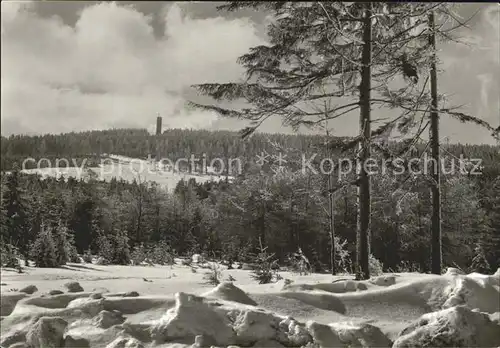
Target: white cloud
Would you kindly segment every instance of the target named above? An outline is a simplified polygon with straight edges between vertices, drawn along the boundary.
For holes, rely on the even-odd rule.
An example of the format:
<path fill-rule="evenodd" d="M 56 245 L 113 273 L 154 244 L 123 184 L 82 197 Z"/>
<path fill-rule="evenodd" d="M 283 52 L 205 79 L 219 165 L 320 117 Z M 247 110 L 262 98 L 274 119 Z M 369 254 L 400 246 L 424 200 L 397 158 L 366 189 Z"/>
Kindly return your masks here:
<path fill-rule="evenodd" d="M 154 124 L 157 111 L 163 116 L 165 126 L 180 127 L 221 127 L 240 128 L 241 122 L 224 120 L 219 122 L 213 113 L 183 109 L 188 86 L 197 83 L 234 81 L 242 77 L 243 69 L 236 62 L 237 57 L 247 52 L 250 47 L 265 43 L 250 20 L 222 18 L 193 19 L 188 16 L 185 3 L 169 3 L 152 18 L 131 7 L 105 2 L 84 8 L 74 26 L 69 26 L 57 18 L 43 18 L 37 15 L 28 1 L 1 1 L 1 68 L 1 84 L 2 134 L 59 132 L 116 127 L 147 127 Z M 497 4 L 482 4 L 481 18 L 473 26 L 471 31 L 464 31 L 476 45 L 471 48 L 454 44 L 440 44 L 440 55 L 445 71 L 440 75 L 439 92 L 451 95 L 450 104 L 465 104 L 469 106 L 462 111 L 481 117 L 497 127 L 499 121 L 500 55 L 499 8 Z M 442 133 L 455 141 L 477 142 L 492 141 L 487 133 L 477 128 L 442 118 Z M 356 134 L 358 129 L 357 115 L 330 123 L 336 134 Z M 265 123 L 265 132 L 284 131 L 278 118 Z M 164 32 L 155 36 L 151 23 L 153 19 L 165 24 Z M 374 119 L 386 111 L 375 110 Z M 272 21 L 269 16 L 264 23 Z"/>
<path fill-rule="evenodd" d="M 156 113 L 161 112 L 166 126 L 207 127 L 218 118 L 213 113 L 183 110 L 183 94 L 191 84 L 216 81 L 238 80 L 243 72 L 236 59 L 261 41 L 251 23 L 244 19 L 227 20 L 222 18 L 192 19 L 184 15 L 177 4 L 170 4 L 164 18 L 166 36 L 159 38 L 155 37 L 151 23 L 152 18 L 134 9 L 113 3 L 102 3 L 84 8 L 74 27 L 70 27 L 57 18 L 41 18 L 23 2 L 2 2 L 2 134 L 59 132 L 112 127 L 147 127 L 155 122 Z"/>

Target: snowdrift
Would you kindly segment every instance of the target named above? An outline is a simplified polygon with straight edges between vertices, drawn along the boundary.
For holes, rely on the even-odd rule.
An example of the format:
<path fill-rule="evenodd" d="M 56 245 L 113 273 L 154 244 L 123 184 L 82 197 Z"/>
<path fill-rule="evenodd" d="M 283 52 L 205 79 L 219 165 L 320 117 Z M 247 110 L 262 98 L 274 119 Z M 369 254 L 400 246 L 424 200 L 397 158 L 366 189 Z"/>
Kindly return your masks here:
<path fill-rule="evenodd" d="M 0 346 L 5 347 L 194 347 L 353 347 L 469 346 L 500 347 L 500 270 L 493 275 L 473 274 L 465 275 L 451 271 L 442 276 L 402 274 L 363 282 L 347 280 L 332 283 L 300 284 L 288 284 L 281 290 L 244 291 L 232 283 L 224 283 L 201 295 L 179 292 L 172 296 L 140 296 L 128 297 L 123 294 L 99 292 L 84 292 L 49 295 L 2 293 L 2 316 Z"/>

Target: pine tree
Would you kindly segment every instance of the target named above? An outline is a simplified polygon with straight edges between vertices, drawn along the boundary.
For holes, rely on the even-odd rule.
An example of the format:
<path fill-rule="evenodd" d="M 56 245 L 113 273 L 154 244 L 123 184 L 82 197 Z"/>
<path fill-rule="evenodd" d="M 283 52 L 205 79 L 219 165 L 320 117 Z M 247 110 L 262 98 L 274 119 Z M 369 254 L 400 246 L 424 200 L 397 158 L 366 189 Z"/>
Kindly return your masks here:
<path fill-rule="evenodd" d="M 30 241 L 29 224 L 25 199 L 25 194 L 22 188 L 20 173 L 18 170 L 13 170 L 6 178 L 5 188 L 2 193 L 2 204 L 4 211 L 3 233 L 6 242 L 15 246 L 17 246 L 21 254 L 26 258 L 28 255 Z"/>
<path fill-rule="evenodd" d="M 417 90 L 406 88 L 391 91 L 388 82 L 403 68 L 395 63 L 401 51 L 411 51 L 412 65 L 418 60 L 425 60 L 424 50 L 419 47 L 408 49 L 404 44 L 412 38 L 411 29 L 421 23 L 411 23 L 417 12 L 424 10 L 424 5 L 346 3 L 335 2 L 301 3 L 279 2 L 260 3 L 256 2 L 233 2 L 221 8 L 232 10 L 247 7 L 265 7 L 273 11 L 277 19 L 267 30 L 271 45 L 252 48 L 250 52 L 238 60 L 247 69 L 248 83 L 206 84 L 196 86 L 199 91 L 210 96 L 218 101 L 224 99 L 230 100 L 243 99 L 253 107 L 240 110 L 232 110 L 214 106 L 191 103 L 192 106 L 215 111 L 225 116 L 250 120 L 252 125 L 242 130 L 242 136 L 246 137 L 254 132 L 265 120 L 274 115 L 280 115 L 284 125 L 298 129 L 302 126 L 314 127 L 329 119 L 333 119 L 360 109 L 360 135 L 347 143 L 342 144 L 343 149 L 351 149 L 359 145 L 357 156 L 358 168 L 358 228 L 357 276 L 364 279 L 369 277 L 368 258 L 370 251 L 370 178 L 363 163 L 370 157 L 370 150 L 377 136 L 387 137 L 397 125 L 412 123 L 416 116 L 416 110 L 427 101 Z M 371 130 L 371 104 L 403 109 L 402 115 L 384 124 L 376 130 Z M 345 103 L 318 112 L 311 105 L 334 99 Z M 376 93 L 385 98 L 371 98 Z M 361 76 L 361 85 L 355 84 Z"/>
<path fill-rule="evenodd" d="M 57 259 L 57 254 L 55 244 L 51 233 L 49 229 L 43 226 L 35 241 L 31 250 L 31 257 L 35 263 L 35 267 L 46 268 L 50 268 L 59 266 Z"/>
<path fill-rule="evenodd" d="M 130 248 L 128 242 L 129 240 L 125 232 L 119 231 L 115 231 L 113 235 L 111 235 L 111 244 L 113 249 L 112 252 L 112 259 L 111 261 L 113 264 L 126 265 L 130 264 Z"/>
<path fill-rule="evenodd" d="M 477 242 L 474 251 L 475 254 L 472 260 L 471 269 L 475 271 L 476 272 L 486 274 L 490 271 L 490 266 L 486 258 L 485 252 L 481 244 Z"/>
<path fill-rule="evenodd" d="M 73 241 L 65 224 L 60 220 L 56 226 L 50 227 L 52 237 L 54 244 L 56 256 L 57 263 L 59 266 L 64 265 L 68 262 L 73 261 L 77 258 L 76 254 L 76 250 L 74 246 Z"/>
<path fill-rule="evenodd" d="M 284 126 L 290 126 L 297 130 L 302 126 L 314 126 L 360 109 L 360 127 L 359 136 L 340 144 L 343 149 L 352 149 L 357 145 L 358 178 L 355 183 L 358 187 L 357 266 L 357 276 L 364 279 L 369 277 L 368 257 L 370 253 L 371 215 L 370 177 L 364 168 L 365 160 L 370 157 L 370 150 L 374 148 L 388 156 L 394 155 L 387 151 L 387 139 L 395 129 L 407 134 L 411 129 L 417 128 L 417 134 L 406 140 L 405 152 L 429 125 L 417 122 L 427 114 L 431 96 L 425 92 L 428 78 L 421 88 L 414 88 L 420 73 L 431 64 L 434 48 L 430 45 L 425 28 L 429 11 L 439 9 L 441 14 L 454 18 L 447 4 L 421 3 L 357 3 L 327 2 L 303 3 L 281 2 L 241 2 L 233 1 L 219 8 L 231 11 L 243 8 L 266 8 L 274 14 L 276 19 L 268 28 L 269 45 L 255 47 L 238 59 L 247 72 L 247 81 L 239 83 L 209 83 L 195 86 L 201 93 L 212 97 L 215 101 L 228 100 L 243 100 L 250 106 L 238 110 L 190 102 L 191 106 L 217 112 L 221 115 L 250 121 L 250 126 L 242 130 L 241 137 L 248 137 L 268 118 L 276 115 L 282 118 Z M 371 131 L 371 116 L 370 110 L 373 105 L 400 110 L 401 114 Z M 463 120 L 471 120 L 493 130 L 485 121 L 447 109 L 434 109 L 433 113 L 445 113 Z M 399 73 L 409 81 L 409 85 L 399 89 L 390 89 L 389 84 Z M 335 106 L 319 111 L 313 105 L 327 100 L 340 101 Z"/>

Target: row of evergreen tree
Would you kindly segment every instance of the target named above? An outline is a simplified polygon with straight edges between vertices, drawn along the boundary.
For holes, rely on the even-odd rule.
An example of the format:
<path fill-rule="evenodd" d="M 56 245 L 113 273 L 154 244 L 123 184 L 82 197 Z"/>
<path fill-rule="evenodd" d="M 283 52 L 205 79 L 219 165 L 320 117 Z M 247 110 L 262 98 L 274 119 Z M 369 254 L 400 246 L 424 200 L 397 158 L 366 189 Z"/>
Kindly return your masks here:
<path fill-rule="evenodd" d="M 261 242 L 284 264 L 290 254 L 301 248 L 318 270 L 330 269 L 328 201 L 325 176 L 288 170 L 272 175 L 259 170 L 240 177 L 233 182 L 212 182 L 180 181 L 173 192 L 165 192 L 155 184 L 135 181 L 131 183 L 114 179 L 109 182 L 102 182 L 91 178 L 87 180 L 46 178 L 23 174 L 17 171 L 2 175 L 2 244 L 16 247 L 23 258 L 31 258 L 39 267 L 54 267 L 77 259 L 76 254 L 98 254 L 109 263 L 129 264 L 132 250 L 144 245 L 164 243 L 177 254 L 203 253 L 220 258 L 245 261 L 245 256 L 257 252 Z M 477 260 L 482 260 L 480 271 L 493 270 L 500 265 L 500 166 L 487 166 L 482 176 L 467 176 L 459 173 L 449 174 L 443 184 L 443 251 L 445 264 L 469 268 L 475 256 L 475 268 L 479 268 Z M 389 174 L 373 176 L 372 248 L 374 256 L 382 262 L 386 270 L 407 269 L 428 271 L 431 203 L 427 183 L 421 178 L 407 180 L 403 177 Z M 338 257 L 335 261 L 339 268 L 350 271 L 355 254 L 356 206 L 356 187 L 346 185 L 336 195 L 334 211 L 337 248 L 343 244 L 350 257 Z"/>
<path fill-rule="evenodd" d="M 284 149 L 295 149 L 295 153 L 288 153 L 289 157 L 294 155 L 296 160 L 300 161 L 302 154 L 307 155 L 321 151 L 327 138 L 323 135 L 273 134 L 257 133 L 253 136 L 243 141 L 238 132 L 177 129 L 168 129 L 160 136 L 151 135 L 144 129 L 114 129 L 101 131 L 92 131 L 54 135 L 49 134 L 38 136 L 14 135 L 7 137 L 1 137 L 1 151 L 0 170 L 11 170 L 16 162 L 20 167 L 25 159 L 32 158 L 37 161 L 43 158 L 50 160 L 41 162 L 29 161 L 25 162 L 25 168 L 56 166 L 56 159 L 67 159 L 70 163 L 70 167 L 76 165 L 81 166 L 84 160 L 86 166 L 91 167 L 96 166 L 105 153 L 140 158 L 155 157 L 157 146 L 161 157 L 173 159 L 188 158 L 193 154 L 199 159 L 204 153 L 209 161 L 214 158 L 238 158 L 244 161 L 255 161 L 257 156 L 266 153 L 276 153 L 277 146 Z M 485 163 L 500 162 L 500 153 L 496 147 L 487 145 L 472 145 L 451 144 L 443 145 L 444 149 L 457 157 L 461 155 L 467 158 L 482 158 Z M 421 144 L 417 146 L 423 148 L 426 144 Z M 345 139 L 338 138 L 339 143 Z M 64 162 L 58 164 L 64 166 Z"/>

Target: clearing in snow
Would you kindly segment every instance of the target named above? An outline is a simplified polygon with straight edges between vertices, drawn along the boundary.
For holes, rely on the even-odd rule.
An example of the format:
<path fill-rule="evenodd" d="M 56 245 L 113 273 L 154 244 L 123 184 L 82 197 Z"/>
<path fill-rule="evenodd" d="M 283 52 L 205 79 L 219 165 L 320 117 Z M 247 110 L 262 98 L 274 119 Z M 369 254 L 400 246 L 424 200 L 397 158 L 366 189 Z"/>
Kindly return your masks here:
<path fill-rule="evenodd" d="M 87 180 L 91 177 L 109 182 L 112 178 L 121 179 L 128 182 L 135 180 L 138 182 L 154 182 L 166 190 L 173 191 L 180 180 L 188 181 L 193 178 L 199 183 L 203 183 L 209 181 L 216 181 L 225 180 L 226 176 L 217 174 L 217 170 L 212 167 L 207 167 L 205 173 L 199 172 L 190 173 L 165 166 L 161 168 L 159 163 L 152 159 L 140 159 L 117 155 L 104 155 L 99 167 L 88 168 L 80 167 L 53 167 L 30 169 L 25 169 L 21 172 L 28 174 L 37 174 L 43 177 L 62 177 L 66 179 L 70 177 Z M 230 182 L 234 177 L 228 176 Z"/>

